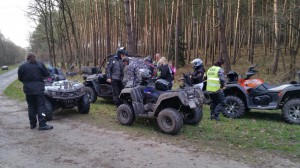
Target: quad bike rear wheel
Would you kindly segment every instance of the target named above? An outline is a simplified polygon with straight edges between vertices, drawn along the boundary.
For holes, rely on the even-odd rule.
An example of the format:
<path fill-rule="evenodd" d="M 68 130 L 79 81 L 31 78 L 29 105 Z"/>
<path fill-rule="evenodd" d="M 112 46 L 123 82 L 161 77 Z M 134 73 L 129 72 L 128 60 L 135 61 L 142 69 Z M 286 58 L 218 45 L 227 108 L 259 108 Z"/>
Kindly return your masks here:
<path fill-rule="evenodd" d="M 198 124 L 201 120 L 203 116 L 203 113 L 201 108 L 199 107 L 195 107 L 197 108 L 193 108 L 192 111 L 184 115 L 184 123 L 187 124 L 194 125 Z"/>
<path fill-rule="evenodd" d="M 224 101 L 226 106 L 224 111 L 223 109 L 222 111 L 223 115 L 229 118 L 240 118 L 244 115 L 246 110 L 245 109 L 245 105 L 241 98 L 240 98 L 236 96 L 227 96 Z"/>
<path fill-rule="evenodd" d="M 78 107 L 78 111 L 82 114 L 88 114 L 90 110 L 90 104 L 89 99 L 87 94 L 85 94 L 79 101 L 77 107 Z"/>
<path fill-rule="evenodd" d="M 284 119 L 287 123 L 296 124 L 300 124 L 300 99 L 290 99 L 292 100 L 288 100 L 284 105 L 282 109 L 282 115 Z"/>
<path fill-rule="evenodd" d="M 134 123 L 135 117 L 134 112 L 132 108 L 129 104 L 121 104 L 117 109 L 117 118 L 119 122 L 123 125 L 132 125 L 133 121 Z"/>
<path fill-rule="evenodd" d="M 176 110 L 172 108 L 167 108 L 165 109 L 164 109 L 158 114 L 157 121 L 159 127 L 162 132 L 168 134 L 174 135 L 178 133 L 181 129 L 183 125 L 183 118 L 181 113 Z"/>
<path fill-rule="evenodd" d="M 87 95 L 88 93 L 88 98 L 90 102 L 91 103 L 95 103 L 97 99 L 97 97 L 96 93 L 92 87 L 86 87 Z"/>
<path fill-rule="evenodd" d="M 53 106 L 51 102 L 48 98 L 45 98 L 45 103 L 46 113 L 45 120 L 48 121 L 52 120 L 53 116 Z"/>

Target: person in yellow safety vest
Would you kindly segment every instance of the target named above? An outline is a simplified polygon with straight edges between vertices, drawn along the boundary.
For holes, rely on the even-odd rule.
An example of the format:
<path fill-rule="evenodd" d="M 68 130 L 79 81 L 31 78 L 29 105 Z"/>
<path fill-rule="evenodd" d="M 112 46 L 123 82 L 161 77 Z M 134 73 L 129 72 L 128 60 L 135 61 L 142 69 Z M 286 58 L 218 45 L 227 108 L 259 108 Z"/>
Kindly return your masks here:
<path fill-rule="evenodd" d="M 213 119 L 217 121 L 220 121 L 219 117 L 220 111 L 219 107 L 220 108 L 224 108 L 225 104 L 224 102 L 225 96 L 223 89 L 225 86 L 225 77 L 223 69 L 221 67 L 223 64 L 224 63 L 222 59 L 219 59 L 212 67 L 208 69 L 207 74 L 207 81 L 206 92 L 207 90 L 210 94 L 211 101 L 210 108 L 210 112 L 211 116 L 210 119 Z"/>

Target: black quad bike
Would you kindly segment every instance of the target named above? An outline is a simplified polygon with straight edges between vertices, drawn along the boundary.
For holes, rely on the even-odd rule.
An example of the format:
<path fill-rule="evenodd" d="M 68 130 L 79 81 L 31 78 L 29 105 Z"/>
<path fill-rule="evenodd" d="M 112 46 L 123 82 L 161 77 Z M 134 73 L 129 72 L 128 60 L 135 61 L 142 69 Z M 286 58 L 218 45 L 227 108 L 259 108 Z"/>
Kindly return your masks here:
<path fill-rule="evenodd" d="M 123 125 L 132 125 L 136 118 L 140 117 L 143 118 L 156 118 L 159 127 L 162 132 L 168 134 L 176 134 L 182 129 L 183 123 L 195 125 L 201 121 L 203 113 L 202 114 L 203 95 L 202 90 L 191 87 L 188 87 L 184 89 L 166 91 L 166 88 L 168 88 L 168 82 L 160 79 L 156 81 L 155 85 L 151 84 L 145 85 L 140 85 L 130 88 L 126 88 L 121 91 L 120 98 L 125 102 L 117 108 L 117 117 L 119 122 Z"/>
<path fill-rule="evenodd" d="M 85 114 L 89 113 L 90 108 L 90 104 L 86 90 L 85 86 L 83 84 L 76 81 L 71 81 L 65 80 L 65 77 L 61 74 L 57 74 L 53 75 L 55 76 L 53 80 L 50 83 L 48 79 L 45 85 L 45 92 L 44 90 L 45 96 L 46 116 L 46 120 L 52 120 L 53 114 L 54 111 L 60 108 L 64 109 L 71 108 L 77 106 L 79 112 L 83 114 Z M 55 72 L 59 72 L 59 70 L 57 71 Z"/>
<path fill-rule="evenodd" d="M 245 77 L 241 77 L 239 78 L 237 73 L 233 71 L 229 72 L 227 76 L 228 78 L 228 83 L 224 92 L 226 96 L 225 100 L 226 106 L 225 110 L 222 110 L 222 112 L 226 117 L 233 118 L 238 118 L 242 117 L 245 113 L 251 109 L 269 110 L 282 109 L 282 115 L 284 120 L 289 123 L 300 124 L 300 85 L 295 82 L 292 82 L 288 84 L 284 84 L 277 86 L 271 86 L 265 83 L 262 79 L 256 78 L 251 78 L 251 76 L 255 75 L 258 71 L 255 69 L 256 65 L 250 67 Z"/>
<path fill-rule="evenodd" d="M 84 73 L 83 77 L 84 81 L 83 83 L 86 87 L 90 103 L 95 103 L 97 99 L 97 97 L 102 97 L 100 98 L 108 99 L 112 100 L 113 98 L 112 88 L 111 83 L 109 83 L 106 81 L 107 77 L 105 73 L 104 72 L 103 74 L 101 69 L 106 65 L 108 60 L 115 55 L 110 55 L 106 57 L 105 57 L 101 64 L 100 63 L 100 67 L 95 73 L 95 70 L 92 70 L 92 74 L 83 72 Z M 142 56 L 137 56 L 139 55 L 135 56 L 129 56 L 131 57 L 135 57 L 139 58 Z"/>

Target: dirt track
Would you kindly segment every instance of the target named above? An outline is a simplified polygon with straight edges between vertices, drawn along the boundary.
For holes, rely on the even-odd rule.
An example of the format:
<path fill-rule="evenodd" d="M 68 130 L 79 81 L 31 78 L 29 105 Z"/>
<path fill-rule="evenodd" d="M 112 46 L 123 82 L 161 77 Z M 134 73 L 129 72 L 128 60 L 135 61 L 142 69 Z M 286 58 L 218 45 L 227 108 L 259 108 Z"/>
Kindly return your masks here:
<path fill-rule="evenodd" d="M 202 167 L 262 167 L 298 167 L 300 165 L 281 158 L 270 156 L 263 165 L 249 165 L 212 154 L 207 154 L 203 152 L 197 152 L 192 149 L 182 148 L 178 146 L 159 142 L 153 139 L 149 140 L 142 137 L 131 137 L 127 134 L 122 132 L 117 132 L 95 127 L 95 126 L 66 118 L 58 118 L 48 123 L 54 126 L 54 129 L 49 131 L 41 131 L 29 129 L 29 123 L 27 115 L 27 106 L 25 102 L 19 102 L 0 95 L 0 168 L 30 167 L 35 168 L 46 167 L 52 168 L 60 167 L 64 168 L 71 167 L 88 167 L 86 168 L 97 167 L 121 168 L 130 167 L 146 167 L 161 168 L 159 167 L 186 168 L 193 167 L 197 168 Z"/>

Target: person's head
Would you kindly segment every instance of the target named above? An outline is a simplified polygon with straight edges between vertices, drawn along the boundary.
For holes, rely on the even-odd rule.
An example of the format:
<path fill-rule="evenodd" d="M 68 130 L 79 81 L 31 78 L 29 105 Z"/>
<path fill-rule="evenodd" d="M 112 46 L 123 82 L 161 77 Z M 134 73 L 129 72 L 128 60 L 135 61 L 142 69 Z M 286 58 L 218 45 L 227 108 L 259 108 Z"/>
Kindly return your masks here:
<path fill-rule="evenodd" d="M 221 67 L 224 63 L 224 62 L 221 58 L 217 60 L 214 64 L 214 66 L 217 66 Z"/>
<path fill-rule="evenodd" d="M 118 48 L 116 53 L 118 57 L 122 59 L 123 58 L 126 56 L 128 56 L 128 51 L 124 48 L 126 47 L 121 47 L 119 48 Z"/>
<path fill-rule="evenodd" d="M 159 64 L 164 65 L 168 64 L 168 62 L 166 58 L 165 57 L 161 57 L 158 62 Z"/>
<path fill-rule="evenodd" d="M 203 66 L 203 63 L 201 59 L 199 58 L 194 59 L 191 63 L 193 64 L 193 68 L 195 68 Z"/>
<path fill-rule="evenodd" d="M 143 60 L 146 61 L 152 64 L 153 62 L 152 57 L 149 55 Z"/>
<path fill-rule="evenodd" d="M 130 61 L 129 57 L 126 56 L 122 58 L 122 62 L 123 61 L 125 65 L 129 65 L 129 61 Z"/>
<path fill-rule="evenodd" d="M 26 60 L 32 63 L 36 62 L 36 55 L 32 52 L 28 52 L 26 56 Z"/>
<path fill-rule="evenodd" d="M 160 54 L 161 53 L 156 53 L 155 57 L 156 61 L 158 61 L 162 58 Z"/>
<path fill-rule="evenodd" d="M 168 62 L 168 63 L 170 67 L 173 67 L 173 61 L 172 60 Z"/>

